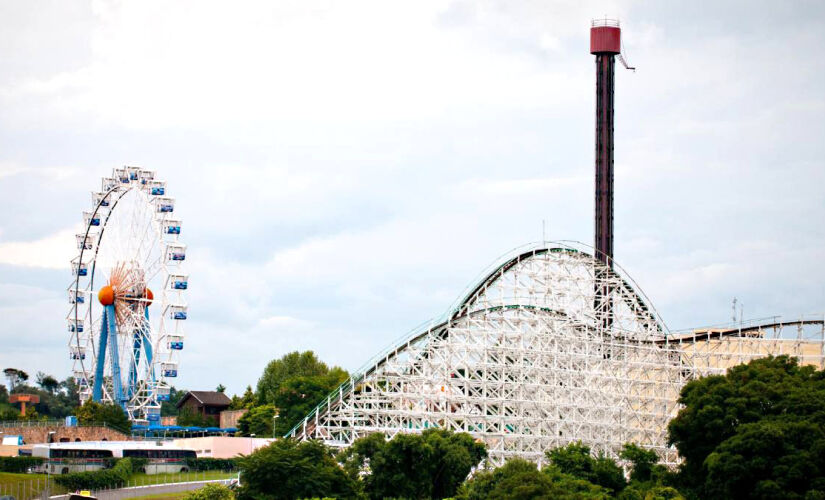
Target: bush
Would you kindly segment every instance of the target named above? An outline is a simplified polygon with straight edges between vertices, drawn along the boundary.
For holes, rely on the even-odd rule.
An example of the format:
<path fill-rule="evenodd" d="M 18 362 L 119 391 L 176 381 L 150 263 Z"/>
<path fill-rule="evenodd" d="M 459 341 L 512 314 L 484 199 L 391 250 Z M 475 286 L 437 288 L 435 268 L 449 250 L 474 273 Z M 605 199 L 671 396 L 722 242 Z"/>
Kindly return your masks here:
<path fill-rule="evenodd" d="M 14 457 L 0 457 L 0 472 L 19 473 L 24 473 L 31 467 L 38 466 L 44 462 L 44 458 L 38 457 L 28 457 L 16 456 Z"/>
<path fill-rule="evenodd" d="M 133 471 L 133 460 L 129 458 L 119 459 L 112 469 L 105 469 L 98 471 L 73 473 L 62 475 L 54 476 L 55 483 L 69 490 L 97 490 L 117 487 L 122 485 L 127 482 Z"/>
<path fill-rule="evenodd" d="M 185 497 L 185 500 L 234 500 L 235 497 L 232 491 L 227 487 L 221 484 L 211 483 L 191 493 Z"/>
<path fill-rule="evenodd" d="M 186 464 L 191 471 L 207 471 L 218 470 L 222 471 L 235 470 L 238 468 L 237 459 L 202 458 L 196 458 L 194 459 L 186 459 Z"/>

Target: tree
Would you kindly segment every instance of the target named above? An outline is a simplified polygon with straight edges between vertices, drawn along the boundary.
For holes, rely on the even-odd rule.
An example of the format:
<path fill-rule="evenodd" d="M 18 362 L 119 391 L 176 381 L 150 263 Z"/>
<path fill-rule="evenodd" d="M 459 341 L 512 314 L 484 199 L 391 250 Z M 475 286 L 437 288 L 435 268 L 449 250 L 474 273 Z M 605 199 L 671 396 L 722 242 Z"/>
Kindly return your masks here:
<path fill-rule="evenodd" d="M 684 461 L 679 474 L 680 480 L 701 498 L 767 498 L 779 491 L 784 498 L 814 497 L 825 493 L 825 390 L 825 371 L 817 371 L 811 366 L 800 367 L 795 358 L 781 356 L 758 359 L 729 369 L 726 375 L 704 377 L 690 382 L 683 387 L 679 401 L 684 406 L 668 426 L 669 441 L 676 446 Z"/>
<path fill-rule="evenodd" d="M 131 423 L 123 410 L 118 406 L 111 404 L 103 404 L 89 400 L 77 409 L 78 422 L 85 425 L 105 425 L 124 432 L 130 432 L 131 427 Z"/>
<path fill-rule="evenodd" d="M 14 368 L 4 368 L 4 373 L 7 378 L 9 385 L 9 392 L 14 392 L 16 386 L 21 383 L 25 382 L 29 377 L 25 371 Z"/>
<path fill-rule="evenodd" d="M 574 500 L 606 500 L 612 497 L 606 489 L 582 479 L 561 472 L 555 467 L 551 466 L 539 471 L 535 463 L 519 458 L 512 458 L 500 467 L 491 471 L 481 471 L 461 486 L 456 498 L 462 500 L 522 500 L 545 499 Z"/>
<path fill-rule="evenodd" d="M 377 499 L 392 497 L 415 499 L 431 498 L 438 499 L 453 496 L 470 471 L 487 455 L 485 446 L 466 433 L 455 433 L 441 429 L 428 429 L 419 434 L 398 434 L 388 442 L 382 434 L 374 434 L 357 440 L 338 457 L 352 478 L 363 477 L 364 490 L 370 498 Z"/>
<path fill-rule="evenodd" d="M 180 412 L 177 407 L 177 405 L 180 401 L 187 393 L 189 391 L 183 390 L 178 390 L 173 385 L 170 389 L 170 397 L 168 401 L 161 402 L 161 416 L 177 416 Z"/>
<path fill-rule="evenodd" d="M 44 390 L 48 392 L 53 394 L 57 390 L 61 383 L 53 377 L 42 372 L 38 372 L 36 375 L 36 380 L 38 385 Z"/>
<path fill-rule="evenodd" d="M 291 500 L 299 498 L 327 497 L 342 498 L 357 498 L 359 484 L 347 474 L 334 459 L 331 451 L 319 441 L 297 442 L 291 439 L 282 439 L 262 448 L 239 460 L 242 486 L 238 491 L 239 500 L 267 499 L 274 500 Z"/>
<path fill-rule="evenodd" d="M 613 460 L 601 455 L 595 458 L 590 455 L 590 448 L 580 442 L 572 443 L 565 447 L 557 448 L 546 453 L 547 457 L 558 471 L 564 474 L 596 484 L 616 493 L 620 492 L 625 488 L 626 483 L 622 469 Z"/>
<path fill-rule="evenodd" d="M 628 443 L 623 446 L 623 450 L 619 453 L 619 457 L 632 463 L 630 475 L 630 480 L 633 481 L 645 482 L 650 481 L 654 466 L 658 463 L 659 457 L 654 451 L 645 449 L 631 443 Z"/>
<path fill-rule="evenodd" d="M 208 484 L 190 493 L 183 498 L 186 500 L 234 500 L 235 497 L 232 491 L 227 487 L 221 484 L 216 484 Z"/>
<path fill-rule="evenodd" d="M 229 409 L 231 410 L 250 409 L 255 406 L 257 400 L 253 391 L 252 390 L 251 386 L 247 386 L 247 387 L 242 397 L 235 395 L 233 395 Z"/>
<path fill-rule="evenodd" d="M 273 436 L 273 421 L 276 414 L 276 409 L 272 404 L 254 407 L 246 412 L 238 421 L 238 431 L 243 436 L 249 436 L 254 435 L 258 437 L 269 437 Z"/>
<path fill-rule="evenodd" d="M 346 372 L 336 367 L 331 370 L 326 374 L 318 376 L 304 376 L 287 379 L 281 386 L 274 400 L 274 404 L 279 410 L 275 430 L 276 435 L 284 435 L 288 432 L 304 418 L 323 400 L 349 376 Z"/>
<path fill-rule="evenodd" d="M 257 384 L 257 396 L 259 404 L 274 404 L 281 386 L 289 378 L 324 375 L 329 372 L 329 367 L 318 359 L 312 351 L 299 352 L 295 351 L 270 362 L 266 367 Z"/>

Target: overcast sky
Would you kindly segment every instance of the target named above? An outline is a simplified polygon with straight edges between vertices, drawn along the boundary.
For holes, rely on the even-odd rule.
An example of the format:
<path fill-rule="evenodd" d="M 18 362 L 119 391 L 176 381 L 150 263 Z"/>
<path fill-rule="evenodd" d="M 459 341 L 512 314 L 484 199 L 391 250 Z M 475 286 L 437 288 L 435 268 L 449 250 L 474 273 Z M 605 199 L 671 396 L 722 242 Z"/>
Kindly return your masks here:
<path fill-rule="evenodd" d="M 549 239 L 593 240 L 594 64 L 587 45 L 591 17 L 620 17 L 627 56 L 638 72 L 617 69 L 615 258 L 643 288 L 671 330 L 730 321 L 732 298 L 739 297 L 746 318 L 825 312 L 825 58 L 825 14 L 822 2 L 692 2 L 422 1 L 102 2 L 1 0 L 0 5 L 0 366 L 69 375 L 66 290 L 82 211 L 90 207 L 90 193 L 114 167 L 127 164 L 156 169 L 177 201 L 190 276 L 188 335 L 177 387 L 208 390 L 223 382 L 234 393 L 255 382 L 267 361 L 293 350 L 315 350 L 324 361 L 352 370 L 420 322 L 442 313 L 482 269 L 511 248 L 540 239 L 543 218 Z"/>

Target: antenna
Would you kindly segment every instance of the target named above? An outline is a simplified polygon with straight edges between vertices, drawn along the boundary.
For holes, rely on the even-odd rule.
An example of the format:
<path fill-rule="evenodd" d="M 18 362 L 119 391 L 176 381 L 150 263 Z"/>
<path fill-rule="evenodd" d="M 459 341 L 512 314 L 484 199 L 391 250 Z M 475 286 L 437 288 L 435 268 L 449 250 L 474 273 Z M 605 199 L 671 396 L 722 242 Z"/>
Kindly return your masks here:
<path fill-rule="evenodd" d="M 737 309 L 737 299 L 738 298 L 734 297 L 732 303 L 732 322 L 736 324 L 737 317 L 737 313 L 736 315 Z"/>
<path fill-rule="evenodd" d="M 542 219 L 542 242 L 543 246 L 546 246 L 546 236 L 545 223 L 545 219 Z"/>

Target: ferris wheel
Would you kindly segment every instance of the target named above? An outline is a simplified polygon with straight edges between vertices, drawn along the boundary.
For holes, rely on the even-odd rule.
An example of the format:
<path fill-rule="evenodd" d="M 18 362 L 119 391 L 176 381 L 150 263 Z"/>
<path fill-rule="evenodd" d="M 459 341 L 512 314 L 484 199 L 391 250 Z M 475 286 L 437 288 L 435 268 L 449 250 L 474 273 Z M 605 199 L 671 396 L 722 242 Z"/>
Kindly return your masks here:
<path fill-rule="evenodd" d="M 93 191 L 91 210 L 83 213 L 83 231 L 76 236 L 79 254 L 72 262 L 73 280 L 68 290 L 70 309 L 68 316 L 69 352 L 73 365 L 73 375 L 79 387 L 81 404 L 88 400 L 120 405 L 134 423 L 154 425 L 160 420 L 160 404 L 171 396 L 168 379 L 178 377 L 178 354 L 184 347 L 184 324 L 189 314 L 185 298 L 189 276 L 181 269 L 186 257 L 186 246 L 180 242 L 181 221 L 174 216 L 175 200 L 167 195 L 166 183 L 155 178 L 155 172 L 135 167 L 113 169 L 113 176 L 102 178 L 101 191 Z"/>

